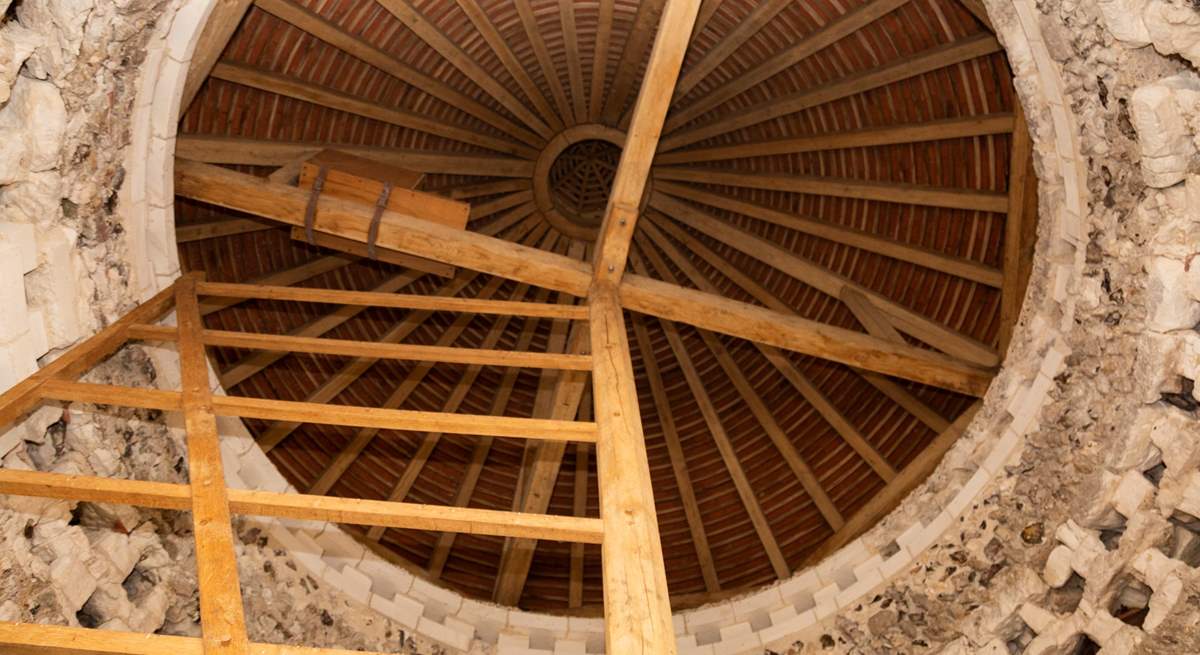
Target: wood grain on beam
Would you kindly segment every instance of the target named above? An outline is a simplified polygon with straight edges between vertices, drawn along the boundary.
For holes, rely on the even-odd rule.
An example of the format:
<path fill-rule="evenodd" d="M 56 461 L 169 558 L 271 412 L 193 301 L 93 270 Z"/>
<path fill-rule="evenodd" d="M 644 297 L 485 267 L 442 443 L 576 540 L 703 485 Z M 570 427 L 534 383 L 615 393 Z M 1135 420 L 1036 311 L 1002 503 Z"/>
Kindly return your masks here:
<path fill-rule="evenodd" d="M 315 155 L 323 150 L 334 149 L 357 156 L 411 169 L 426 173 L 528 178 L 532 175 L 533 161 L 506 157 L 474 155 L 444 154 L 377 146 L 364 146 L 323 142 L 287 142 L 238 137 L 179 135 L 176 144 L 176 156 L 182 159 L 215 164 L 234 164 L 264 166 L 282 166 L 302 157 Z"/>
<path fill-rule="evenodd" d="M 699 7 L 699 0 L 667 0 L 632 115 L 632 119 L 614 178 L 604 217 L 597 239 L 594 269 L 596 278 L 618 283 L 625 270 L 627 254 L 639 213 L 639 208 L 664 121 Z M 656 2 L 644 2 L 639 5 L 638 18 L 656 8 Z M 626 45 L 627 51 L 634 46 L 635 33 Z"/>
<path fill-rule="evenodd" d="M 741 47 L 744 43 L 765 26 L 781 11 L 790 4 L 793 0 L 763 0 L 732 30 L 724 36 L 681 76 L 674 97 L 683 97 Z"/>
<path fill-rule="evenodd" d="M 671 165 L 795 154 L 811 152 L 925 142 L 1009 133 L 1013 128 L 1012 114 L 996 113 L 900 125 L 894 125 L 841 132 L 826 132 L 812 135 L 698 149 L 690 149 L 658 154 L 655 161 L 656 165 Z"/>
<path fill-rule="evenodd" d="M 1000 51 L 1001 47 L 995 37 L 989 34 L 981 34 L 931 48 L 906 58 L 900 58 L 894 63 L 870 69 L 826 85 L 798 92 L 748 110 L 740 111 L 706 124 L 675 134 L 663 140 L 662 149 L 668 151 L 823 104 L 871 90 Z"/>
<path fill-rule="evenodd" d="M 668 180 L 806 194 L 987 212 L 1004 213 L 1008 211 L 1008 198 L 1005 194 L 991 191 L 895 182 L 870 181 L 850 178 L 722 171 L 710 168 L 690 167 L 657 167 L 653 169 L 655 179 Z"/>
<path fill-rule="evenodd" d="M 208 363 L 201 335 L 203 328 L 196 292 L 197 276 L 185 275 L 176 284 L 176 315 L 178 326 L 178 347 L 182 382 L 180 395 L 185 424 L 188 468 L 195 549 L 202 638 L 206 655 L 238 655 L 248 653 L 248 641 L 225 478 L 209 380 Z"/>
<path fill-rule="evenodd" d="M 448 85 L 407 65 L 400 59 L 369 44 L 322 17 L 298 5 L 291 0 L 255 0 L 256 6 L 304 31 L 318 39 L 444 102 L 449 106 L 465 112 L 497 128 L 501 131 L 533 147 L 539 147 L 544 143 L 544 139 L 515 122 L 486 107 L 481 103 L 468 95 L 453 89 Z"/>
<path fill-rule="evenodd" d="M 214 4 L 195 45 L 187 71 L 179 107 L 180 117 L 188 110 L 203 84 L 208 77 L 252 4 L 252 0 L 220 0 Z"/>
<path fill-rule="evenodd" d="M 283 227 L 279 225 L 251 219 L 230 219 L 224 220 L 175 226 L 176 243 L 186 243 L 208 239 L 268 230 Z"/>
<path fill-rule="evenodd" d="M 568 80 L 571 91 L 572 108 L 574 113 L 573 125 L 587 122 L 587 96 L 584 87 L 581 58 L 578 41 L 575 4 L 572 0 L 559 0 L 559 12 L 568 72 Z M 546 56 L 545 61 L 549 66 L 544 65 L 544 74 L 551 78 L 552 90 L 561 89 L 561 84 L 550 60 Z M 518 6 L 527 6 L 527 2 L 521 2 Z M 534 45 L 542 42 L 539 36 Z M 543 58 L 539 51 L 539 59 Z"/>
<path fill-rule="evenodd" d="M 624 48 L 616 69 L 616 74 L 604 102 L 604 106 L 599 122 L 612 126 L 617 123 L 633 88 L 645 52 L 655 34 L 655 28 L 659 23 L 659 17 L 664 11 L 664 5 L 668 0 L 643 0 L 637 4 L 631 27 L 628 28 Z M 688 33 L 681 36 L 686 40 L 690 35 L 690 25 L 694 18 L 689 23 Z"/>
<path fill-rule="evenodd" d="M 296 99 L 339 111 L 345 112 L 398 126 L 485 148 L 507 155 L 529 158 L 536 157 L 538 151 L 528 146 L 515 143 L 506 139 L 478 133 L 466 128 L 407 112 L 294 78 L 240 64 L 220 63 L 213 69 L 212 76 L 225 81 Z"/>
<path fill-rule="evenodd" d="M 597 443 L 601 514 L 605 529 L 602 552 L 606 645 L 606 652 L 651 655 L 674 655 L 676 646 L 652 481 L 624 319 L 615 284 L 598 280 L 589 294 L 590 340 L 592 345 L 595 418 L 601 437 Z M 694 20 L 696 1 L 689 12 Z"/>
<path fill-rule="evenodd" d="M 288 268 L 276 271 L 250 280 L 247 284 L 275 285 L 284 286 L 296 284 L 342 268 L 356 262 L 358 258 L 342 254 L 336 254 L 315 258 Z M 205 316 L 246 302 L 246 298 L 222 298 L 210 297 L 201 299 L 200 304 L 201 315 Z"/>
<path fill-rule="evenodd" d="M 1003 281 L 1001 302 L 999 346 L 1001 352 L 1007 351 L 1019 314 L 1025 291 L 1021 274 L 1027 224 L 1036 222 L 1036 178 L 1032 163 L 1033 153 L 1032 142 L 1023 110 L 1018 101 L 1013 123 L 1014 128 L 1010 156 L 1009 183 L 1008 191 L 1009 209 L 1005 224 L 1003 259 Z"/>

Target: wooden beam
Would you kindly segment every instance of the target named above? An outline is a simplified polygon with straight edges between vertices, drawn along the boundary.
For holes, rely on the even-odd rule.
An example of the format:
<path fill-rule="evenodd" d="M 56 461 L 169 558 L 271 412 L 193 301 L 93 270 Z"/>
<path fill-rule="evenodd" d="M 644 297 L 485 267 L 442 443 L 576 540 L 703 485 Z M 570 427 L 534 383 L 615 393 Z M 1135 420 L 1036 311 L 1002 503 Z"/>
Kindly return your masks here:
<path fill-rule="evenodd" d="M 932 320 L 866 287 L 847 277 L 834 272 L 760 237 L 753 235 L 684 203 L 655 196 L 653 206 L 676 218 L 685 224 L 834 298 L 840 298 L 842 288 L 853 288 L 866 296 L 887 315 L 898 328 L 948 354 L 976 365 L 991 366 L 998 364 L 998 357 L 994 351 L 980 342 Z M 657 225 L 664 225 L 662 221 L 655 221 Z"/>
<path fill-rule="evenodd" d="M 281 225 L 250 219 L 229 219 L 195 224 L 179 225 L 175 226 L 176 243 L 186 243 L 208 239 L 281 228 Z"/>
<path fill-rule="evenodd" d="M 448 62 L 493 98 L 508 111 L 544 139 L 553 137 L 555 129 L 525 107 L 505 86 L 493 77 L 426 17 L 407 0 L 375 0 Z"/>
<path fill-rule="evenodd" d="M 990 31 L 995 32 L 994 27 L 989 16 L 982 0 L 959 0 L 960 4 L 966 9 L 986 28 Z"/>
<path fill-rule="evenodd" d="M 980 262 L 901 242 L 891 238 L 806 216 L 779 211 L 768 207 L 739 200 L 731 196 L 714 193 L 695 186 L 658 180 L 655 185 L 655 192 L 702 203 L 714 207 L 741 214 L 757 220 L 851 247 L 878 254 L 994 287 L 999 286 L 1003 277 L 1000 270 Z"/>
<path fill-rule="evenodd" d="M 720 591 L 720 584 L 711 550 L 703 524 L 696 496 L 686 464 L 685 454 L 679 437 L 674 417 L 648 331 L 641 316 L 633 315 L 631 320 L 635 337 L 652 394 L 654 415 L 658 417 L 667 447 L 675 480 L 680 496 L 689 530 L 706 590 L 710 592 Z"/>
<path fill-rule="evenodd" d="M 666 0 L 645 0 L 638 3 L 632 24 L 628 30 L 624 47 L 613 82 L 606 98 L 599 122 L 608 125 L 617 124 L 641 67 L 641 61 L 663 13 Z M 685 48 L 697 7 L 691 11 L 693 18 L 688 21 L 687 33 L 682 35 Z M 642 89 L 646 88 L 645 80 L 650 78 L 648 74 L 643 79 Z"/>
<path fill-rule="evenodd" d="M 180 119 L 191 105 L 204 82 L 208 77 L 249 9 L 252 0 L 220 0 L 214 4 L 197 41 L 187 71 L 179 107 L 180 117 L 171 117 L 172 121 Z"/>
<path fill-rule="evenodd" d="M 185 421 L 187 454 L 202 633 L 205 655 L 235 655 L 249 652 L 230 512 L 208 371 L 208 361 L 201 338 L 203 326 L 196 294 L 197 276 L 185 274 L 176 285 L 176 312 L 182 388 L 180 398 Z"/>
<path fill-rule="evenodd" d="M 594 270 L 595 278 L 618 284 L 625 269 L 628 250 L 636 224 L 640 205 L 671 97 L 699 7 L 699 0 L 667 0 L 634 109 L 631 123 L 615 176 L 597 241 Z M 639 4 L 638 18 L 659 9 L 659 1 L 650 1 Z M 640 59 L 640 51 L 635 44 L 636 32 L 626 45 L 626 53 L 635 48 Z M 618 83 L 627 71 L 620 70 Z M 644 28 L 639 24 L 634 27 L 635 32 Z"/>
<path fill-rule="evenodd" d="M 291 267 L 270 273 L 253 279 L 245 284 L 280 285 L 285 286 L 299 283 L 342 268 L 356 262 L 357 258 L 341 254 L 336 254 L 316 258 Z M 201 316 L 205 316 L 242 303 L 246 298 L 205 298 L 200 301 Z"/>
<path fill-rule="evenodd" d="M 377 248 L 374 254 L 374 260 L 413 270 L 429 273 L 445 278 L 454 277 L 457 268 L 444 263 L 410 255 L 386 248 Z M 310 244 L 370 261 L 371 253 L 367 245 L 359 242 L 323 233 L 314 233 Z M 305 230 L 297 226 L 290 226 L 290 236 L 293 241 L 309 243 Z"/>
<path fill-rule="evenodd" d="M 540 116 L 555 134 L 565 128 L 563 117 L 569 116 L 569 112 L 559 116 L 552 107 L 513 52 L 504 38 L 492 23 L 487 14 L 479 5 L 477 0 L 457 0 L 457 3 L 507 71 L 534 106 Z M 558 81 L 547 80 L 547 84 L 553 88 Z M 530 42 L 540 37 L 540 30 L 536 36 L 529 37 Z"/>
<path fill-rule="evenodd" d="M 874 496 L 847 521 L 845 525 L 819 548 L 806 557 L 806 566 L 815 564 L 859 536 L 871 527 L 875 525 L 900 504 L 907 495 L 934 472 L 938 464 L 964 431 L 983 403 L 978 400 L 942 432 L 923 450 L 882 490 Z"/>
<path fill-rule="evenodd" d="M 296 4 L 291 0 L 255 0 L 256 6 L 289 23 L 320 40 L 444 102 L 448 105 L 476 117 L 515 138 L 538 149 L 545 140 L 524 127 L 492 110 L 468 95 L 452 88 L 448 85 L 405 64 L 399 59 L 369 44 L 322 17 Z"/>
<path fill-rule="evenodd" d="M 239 137 L 192 135 L 178 135 L 175 154 L 181 159 L 216 164 L 233 164 L 263 166 L 282 166 L 298 158 L 317 154 L 323 150 L 334 149 L 361 157 L 416 170 L 425 173 L 527 178 L 532 175 L 533 161 L 496 156 L 447 154 L 374 146 L 365 146 L 324 142 L 285 142 Z"/>
<path fill-rule="evenodd" d="M 660 323 L 703 418 L 714 441 L 747 514 L 777 577 L 786 578 L 790 573 L 790 569 L 741 465 L 711 399 L 675 324 L 671 320 L 660 319 Z"/>
<path fill-rule="evenodd" d="M 724 0 L 702 0 L 697 19 L 695 23 L 691 37 L 692 42 L 701 33 L 706 29 L 707 25 L 721 5 Z"/>
<path fill-rule="evenodd" d="M 359 357 L 473 365 L 587 371 L 592 366 L 588 356 L 553 353 L 523 352 L 485 348 L 462 348 L 309 337 L 204 329 L 200 335 L 201 342 L 207 346 L 260 350 L 283 350 L 288 352 L 330 355 L 344 357 Z M 140 324 L 130 327 L 130 338 L 154 341 L 175 341 L 178 335 L 172 328 Z"/>
<path fill-rule="evenodd" d="M 174 305 L 176 290 L 173 284 L 141 304 L 119 319 L 44 366 L 0 395 L 0 428 L 11 425 L 36 406 L 42 397 L 44 385 L 54 380 L 68 380 L 77 378 L 123 346 L 127 340 L 127 329 L 134 324 L 156 321 L 171 310 Z"/>
<path fill-rule="evenodd" d="M 698 149 L 691 149 L 659 154 L 654 163 L 661 166 L 773 156 L 779 155 L 937 141 L 1010 133 L 1013 128 L 1013 115 L 1006 113 L 995 113 L 915 123 L 820 134 Z"/>
<path fill-rule="evenodd" d="M 1008 197 L 1004 194 L 985 190 L 967 189 L 895 182 L 883 182 L 846 178 L 723 171 L 711 168 L 691 167 L 654 167 L 653 172 L 655 179 L 700 183 L 706 185 L 728 186 L 824 196 L 987 212 L 1002 213 L 1008 212 Z"/>
<path fill-rule="evenodd" d="M 679 83 L 674 93 L 674 97 L 683 97 L 737 50 L 749 39 L 769 23 L 778 13 L 791 4 L 792 0 L 763 0 L 739 24 L 710 49 L 680 77 Z"/>
<path fill-rule="evenodd" d="M 485 298 L 462 298 L 439 295 L 419 295 L 302 287 L 275 286 L 270 285 L 201 282 L 197 285 L 200 295 L 249 299 L 280 300 L 328 304 L 355 305 L 371 307 L 526 316 L 572 320 L 583 320 L 589 317 L 584 307 L 505 300 L 493 300 Z"/>
<path fill-rule="evenodd" d="M 252 352 L 219 373 L 222 388 L 230 389 L 279 360 L 287 356 L 288 352 L 277 350 Z M 288 332 L 290 336 L 318 337 L 350 320 L 367 309 L 367 306 L 340 306 L 330 313 L 313 320 Z M 406 272 L 387 279 L 371 291 L 381 293 L 394 293 L 414 282 L 420 277 L 420 273 Z"/>
<path fill-rule="evenodd" d="M 517 191 L 528 190 L 532 188 L 531 180 L 516 178 L 514 179 L 505 179 L 449 188 L 441 192 L 453 199 L 464 200 L 473 198 Z"/>
<path fill-rule="evenodd" d="M 1036 185 L 1031 189 L 1030 178 L 1036 183 L 1036 176 L 1033 170 L 1033 147 L 1024 113 L 1018 100 L 1013 121 L 1013 135 L 1010 151 L 1010 165 L 1008 191 L 1008 202 L 1009 210 L 1005 224 L 999 348 L 1002 353 L 1007 351 L 1019 314 L 1025 291 L 1021 278 L 1022 258 L 1024 247 L 1023 239 L 1026 223 L 1032 218 L 1036 221 Z M 1031 209 L 1033 216 L 1027 216 Z M 1033 202 L 1029 203 L 1031 193 Z"/>
<path fill-rule="evenodd" d="M 464 232 L 395 212 L 384 211 L 379 228 L 377 243 L 381 246 L 420 256 L 582 296 L 586 293 L 591 271 L 586 264 L 563 256 L 469 232 Z M 242 173 L 203 164 L 181 160 L 176 163 L 176 194 L 303 227 L 306 209 L 309 201 L 308 194 L 297 188 L 274 184 Z M 318 201 L 314 224 L 316 230 L 366 243 L 371 206 L 321 196 Z"/>
<path fill-rule="evenodd" d="M 687 247 L 690 252 L 700 257 L 739 287 L 765 306 L 775 311 L 795 315 L 795 311 L 758 282 L 739 270 L 699 241 L 672 223 L 664 222 L 660 226 L 672 237 Z M 950 424 L 902 387 L 880 374 L 852 367 L 852 369 L 883 393 L 912 413 L 938 433 Z M 676 251 L 658 230 L 660 223 L 646 223 L 646 234 L 669 256 Z M 707 280 L 703 276 L 690 274 L 696 268 L 683 261 L 679 265 L 700 289 L 708 288 L 711 282 L 705 284 L 699 280 Z M 868 332 L 876 337 L 897 343 L 892 337 L 894 329 L 881 333 Z M 787 358 L 776 358 L 790 369 L 795 369 Z M 795 374 L 785 371 L 785 377 L 792 379 Z M 835 420 L 833 424 L 837 427 L 843 423 Z M 877 309 L 871 306 L 875 313 L 880 313 Z M 849 293 L 843 289 L 843 296 Z M 799 387 L 801 394 L 805 389 Z M 843 438 L 849 437 L 848 432 Z"/>
<path fill-rule="evenodd" d="M 559 114 L 565 127 L 569 127 L 583 120 L 582 114 L 578 115 L 573 114 L 571 105 L 542 36 L 542 32 L 529 0 L 520 0 L 515 4 L 527 38 L 531 45 L 541 68 L 543 76 L 557 106 Z M 566 15 L 562 18 L 564 29 L 564 43 L 568 50 L 568 65 L 574 65 L 578 70 L 579 61 L 571 62 L 572 46 L 574 46 L 574 56 L 578 54 L 572 12 L 571 17 L 571 31 L 566 30 Z M 577 103 L 583 102 L 582 91 L 578 90 L 575 99 Z"/>
<path fill-rule="evenodd" d="M 590 470 L 589 472 L 590 445 L 578 444 L 575 449 L 573 484 L 573 515 L 577 517 L 587 517 Z M 574 608 L 582 607 L 583 600 L 585 544 L 572 543 L 570 549 L 570 565 L 568 585 L 568 606 Z M 592 400 L 586 393 L 581 402 L 580 419 L 590 420 Z"/>
<path fill-rule="evenodd" d="M 592 76 L 589 95 L 588 122 L 595 123 L 600 122 L 605 95 L 607 76 L 614 10 L 614 0 L 598 0 L 598 8 L 597 29 L 593 55 Z"/>
<path fill-rule="evenodd" d="M 603 528 L 600 519 L 563 516 L 539 515 L 460 507 L 394 502 L 251 490 L 228 489 L 229 508 L 236 514 L 322 521 L 403 529 L 441 531 L 496 536 L 536 537 L 545 539 L 597 544 L 602 542 Z M 0 493 L 36 497 L 120 504 L 171 510 L 189 510 L 194 504 L 195 492 L 188 485 L 4 469 L 0 469 Z"/>
<path fill-rule="evenodd" d="M 470 129 L 407 112 L 294 78 L 240 64 L 220 63 L 213 69 L 212 76 L 228 82 L 291 98 L 413 130 L 481 147 L 507 155 L 528 158 L 536 158 L 538 151 L 526 145 L 515 143 L 507 139 L 478 133 Z"/>
<path fill-rule="evenodd" d="M 1001 47 L 995 37 L 989 34 L 980 34 L 937 46 L 890 64 L 867 70 L 823 86 L 801 91 L 749 110 L 735 112 L 731 115 L 676 134 L 663 140 L 662 150 L 669 151 L 716 136 L 791 114 L 826 103 L 865 92 L 976 58 L 999 52 Z M 679 126 L 667 124 L 668 131 Z"/>
<path fill-rule="evenodd" d="M 710 110 L 752 88 L 782 71 L 792 67 L 817 52 L 856 32 L 868 24 L 904 5 L 909 0 L 873 0 L 846 13 L 809 34 L 797 39 L 796 44 L 732 79 L 722 86 L 697 97 L 690 105 L 676 109 L 667 122 L 665 131 L 669 134 Z"/>
<path fill-rule="evenodd" d="M 485 202 L 472 204 L 469 214 L 469 221 L 475 221 L 517 206 L 532 203 L 533 199 L 533 189 L 522 189 Z"/>
<path fill-rule="evenodd" d="M 636 275 L 626 275 L 619 291 L 626 308 L 719 332 L 903 378 L 974 394 L 983 394 L 990 380 L 991 371 L 918 348 L 893 345 L 863 334 L 781 314 L 733 300 L 678 287 Z M 585 295 L 592 276 L 590 267 L 583 262 L 489 237 L 444 228 L 413 217 L 398 216 L 385 212 L 379 236 L 380 245 L 420 256 L 467 267 L 578 296 Z M 182 196 L 298 224 L 302 221 L 308 197 L 298 189 L 269 183 L 252 176 L 192 162 L 180 161 L 176 165 L 177 179 L 176 192 Z M 366 242 L 365 224 L 373 209 L 359 204 L 321 198 L 315 221 L 318 229 L 335 231 L 338 235 Z M 901 323 L 901 329 L 916 329 L 912 325 Z"/>
<path fill-rule="evenodd" d="M 601 514 L 605 530 L 602 550 L 606 651 L 612 653 L 654 655 L 674 655 L 676 645 L 651 478 L 625 324 L 615 284 L 599 280 L 589 294 L 590 332 L 594 360 L 593 387 L 598 431 L 604 436 L 597 443 Z M 692 3 L 690 27 L 697 3 Z"/>
<path fill-rule="evenodd" d="M 564 118 L 571 116 L 567 109 L 573 109 L 575 119 L 567 122 L 574 124 L 587 123 L 587 97 L 584 86 L 580 52 L 578 42 L 575 3 L 571 0 L 559 0 L 559 13 L 568 73 L 568 80 L 571 91 L 571 103 L 562 109 Z M 548 55 L 543 58 L 544 44 L 539 33 L 534 39 L 535 50 L 543 64 L 544 72 L 556 93 L 561 90 L 561 82 Z M 527 10 L 529 3 L 525 1 L 517 3 L 524 19 L 526 10 L 532 17 L 532 12 Z M 567 102 L 564 96 L 561 104 Z M 537 49 L 540 44 L 542 49 Z"/>

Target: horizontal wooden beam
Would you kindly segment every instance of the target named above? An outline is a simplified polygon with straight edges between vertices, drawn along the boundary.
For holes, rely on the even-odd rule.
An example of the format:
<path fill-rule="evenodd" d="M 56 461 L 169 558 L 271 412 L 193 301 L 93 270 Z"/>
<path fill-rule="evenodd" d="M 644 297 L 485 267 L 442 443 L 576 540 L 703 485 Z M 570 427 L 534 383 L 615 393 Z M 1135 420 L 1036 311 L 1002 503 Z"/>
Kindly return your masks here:
<path fill-rule="evenodd" d="M 660 179 L 716 185 L 846 198 L 1000 213 L 1008 212 L 1008 198 L 1006 194 L 997 192 L 895 182 L 886 182 L 834 177 L 734 172 L 710 168 L 688 167 L 654 167 L 653 172 L 655 180 Z"/>
<path fill-rule="evenodd" d="M 231 164 L 265 166 L 283 166 L 301 157 L 314 155 L 324 150 L 333 149 L 361 157 L 422 172 L 497 177 L 531 178 L 534 163 L 529 160 L 495 156 L 444 154 L 384 147 L 324 142 L 289 142 L 237 137 L 190 135 L 179 135 L 176 144 L 176 156 L 188 160 L 216 164 Z"/>
<path fill-rule="evenodd" d="M 823 133 L 809 136 L 761 141 L 743 144 L 661 153 L 655 158 L 655 163 L 662 166 L 702 162 L 764 157 L 788 154 L 925 142 L 1008 133 L 1012 131 L 1013 118 L 1011 113 L 997 113 L 908 124 L 895 125 L 842 132 Z"/>
<path fill-rule="evenodd" d="M 547 515 L 459 507 L 236 489 L 228 490 L 230 511 L 242 515 L 264 516 L 394 528 L 495 536 L 532 537 L 564 541 L 599 544 L 602 540 L 603 531 L 600 519 L 569 516 Z M 121 504 L 169 510 L 186 510 L 192 507 L 192 494 L 189 485 L 6 469 L 0 469 L 0 494 Z"/>
<path fill-rule="evenodd" d="M 281 225 L 250 219 L 231 219 L 194 224 L 180 225 L 175 226 L 176 243 L 185 243 L 213 238 L 235 235 L 281 228 Z"/>
<path fill-rule="evenodd" d="M 421 295 L 262 285 L 203 282 L 198 285 L 199 295 L 250 299 L 277 300 L 406 309 L 508 315 L 575 320 L 584 320 L 589 317 L 585 307 L 559 304 Z"/>
<path fill-rule="evenodd" d="M 291 401 L 233 396 L 213 396 L 213 414 L 268 420 L 454 434 L 594 443 L 596 439 L 596 427 L 594 422 L 569 421 L 430 412 Z M 145 408 L 171 411 L 180 409 L 180 392 L 72 382 L 48 381 L 42 388 L 42 397 L 53 400 Z"/>
<path fill-rule="evenodd" d="M 401 344 L 216 330 L 205 329 L 201 333 L 201 339 L 206 346 L 261 350 L 270 350 L 352 357 L 361 357 L 488 366 L 574 370 L 586 371 L 591 369 L 590 357 L 557 353 L 523 352 L 505 350 Z M 156 341 L 176 341 L 178 337 L 176 329 L 165 326 L 138 325 L 130 327 L 129 338 Z"/>

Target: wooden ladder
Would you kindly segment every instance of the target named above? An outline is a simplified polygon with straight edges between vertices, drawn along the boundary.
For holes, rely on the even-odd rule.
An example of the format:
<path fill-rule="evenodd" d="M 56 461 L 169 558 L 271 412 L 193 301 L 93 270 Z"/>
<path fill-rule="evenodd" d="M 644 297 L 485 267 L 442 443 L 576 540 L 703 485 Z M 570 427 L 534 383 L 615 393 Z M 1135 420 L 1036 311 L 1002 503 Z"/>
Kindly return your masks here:
<path fill-rule="evenodd" d="M 586 306 L 205 282 L 199 274 L 189 274 L 0 396 L 0 427 L 7 427 L 44 401 L 82 402 L 184 413 L 190 484 L 179 484 L 0 469 L 0 493 L 75 501 L 112 503 L 193 512 L 202 633 L 200 638 L 137 634 L 54 626 L 0 623 L 0 652 L 17 653 L 228 655 L 291 653 L 347 655 L 353 651 L 250 643 L 246 631 L 233 539 L 231 514 L 307 519 L 359 525 L 602 544 L 608 653 L 674 653 L 675 646 L 649 472 L 624 321 L 614 285 L 595 284 Z M 215 416 L 225 416 L 388 429 L 596 444 L 602 519 L 226 488 Z M 594 422 L 443 413 L 212 395 L 205 350 L 207 346 L 483 365 L 555 369 L 593 375 Z M 561 354 L 394 344 L 210 330 L 202 326 L 199 300 L 201 296 L 244 299 L 260 299 L 551 318 L 589 322 L 590 345 Z M 180 358 L 182 389 L 174 391 L 77 382 L 79 376 L 132 340 L 176 343 Z M 154 325 L 174 308 L 177 326 Z"/>

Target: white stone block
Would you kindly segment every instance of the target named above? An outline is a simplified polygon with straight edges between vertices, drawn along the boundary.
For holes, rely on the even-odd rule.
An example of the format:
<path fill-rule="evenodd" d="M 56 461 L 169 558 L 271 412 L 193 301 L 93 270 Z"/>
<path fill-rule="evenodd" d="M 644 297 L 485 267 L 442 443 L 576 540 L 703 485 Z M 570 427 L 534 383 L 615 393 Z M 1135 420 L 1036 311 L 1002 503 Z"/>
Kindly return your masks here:
<path fill-rule="evenodd" d="M 1169 187 L 1183 180 L 1189 163 L 1196 152 L 1182 107 L 1195 107 L 1195 95 L 1200 89 L 1200 80 L 1193 74 L 1179 74 L 1136 89 L 1131 96 L 1130 117 L 1138 136 L 1141 153 L 1141 165 L 1144 181 L 1150 186 L 1160 188 Z"/>
<path fill-rule="evenodd" d="M 558 655 L 586 655 L 587 651 L 586 649 L 587 645 L 587 641 L 577 641 L 560 639 L 555 642 L 553 654 Z"/>
<path fill-rule="evenodd" d="M 450 590 L 438 586 L 422 578 L 415 578 L 408 594 L 427 605 L 433 604 L 441 608 L 443 613 L 450 614 L 457 612 L 462 603 L 462 596 Z"/>
<path fill-rule="evenodd" d="M 6 246 L 14 247 L 19 255 L 20 265 L 22 275 L 35 269 L 38 263 L 38 251 L 32 223 L 0 222 L 0 251 Z"/>
<path fill-rule="evenodd" d="M 29 322 L 24 281 L 24 272 L 20 253 L 16 246 L 0 242 L 0 348 L 8 347 L 28 331 Z"/>
<path fill-rule="evenodd" d="M 419 620 L 416 630 L 418 633 L 454 648 L 464 651 L 469 649 L 473 635 L 460 631 L 454 627 L 438 623 L 423 615 Z"/>
<path fill-rule="evenodd" d="M 333 526 L 329 526 L 315 537 L 315 541 L 322 547 L 323 551 L 322 557 L 332 566 L 339 568 L 356 566 L 362 559 L 366 549 L 355 539 Z"/>
<path fill-rule="evenodd" d="M 762 643 L 758 634 L 754 631 L 749 623 L 744 622 L 720 628 L 721 641 L 713 645 L 714 651 L 719 648 L 721 653 L 728 653 L 732 655 L 739 655 L 752 650 L 761 651 Z"/>
<path fill-rule="evenodd" d="M 773 610 L 786 605 L 779 587 L 773 587 L 763 591 L 732 601 L 735 619 L 739 621 L 746 621 L 750 619 L 751 615 L 768 614 Z"/>
<path fill-rule="evenodd" d="M 528 633 L 535 631 L 542 631 L 554 634 L 564 634 L 568 632 L 569 625 L 566 617 L 556 616 L 545 614 L 513 610 L 509 612 L 508 627 L 513 630 Z"/>
<path fill-rule="evenodd" d="M 1114 36 L 1134 47 L 1146 46 L 1150 41 L 1150 34 L 1142 17 L 1149 0 L 1098 0 L 1097 4 L 1105 23 Z"/>
<path fill-rule="evenodd" d="M 736 615 L 731 603 L 727 601 L 722 601 L 684 613 L 688 632 L 696 632 L 701 629 L 716 625 L 717 627 L 729 625 L 736 621 Z"/>
<path fill-rule="evenodd" d="M 97 581 L 85 565 L 82 559 L 75 557 L 58 557 L 51 563 L 50 570 L 51 580 L 66 604 L 63 610 L 66 615 L 73 616 L 87 602 L 97 587 Z"/>
<path fill-rule="evenodd" d="M 765 647 L 781 650 L 785 649 L 794 641 L 800 638 L 807 631 L 817 626 L 817 618 L 814 610 L 808 610 L 793 617 L 785 622 L 777 623 L 761 631 L 759 635 Z"/>
<path fill-rule="evenodd" d="M 39 266 L 25 277 L 26 295 L 32 308 L 41 308 L 44 316 L 48 346 L 52 349 L 62 348 L 78 341 L 86 332 L 85 318 L 89 301 L 80 282 L 87 277 L 75 249 L 76 233 L 64 228 L 55 228 L 38 233 Z"/>
<path fill-rule="evenodd" d="M 371 608 L 392 620 L 410 629 L 414 629 L 422 616 L 425 607 L 420 603 L 405 596 L 397 594 L 389 599 L 377 594 L 371 594 L 368 603 Z"/>

